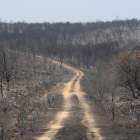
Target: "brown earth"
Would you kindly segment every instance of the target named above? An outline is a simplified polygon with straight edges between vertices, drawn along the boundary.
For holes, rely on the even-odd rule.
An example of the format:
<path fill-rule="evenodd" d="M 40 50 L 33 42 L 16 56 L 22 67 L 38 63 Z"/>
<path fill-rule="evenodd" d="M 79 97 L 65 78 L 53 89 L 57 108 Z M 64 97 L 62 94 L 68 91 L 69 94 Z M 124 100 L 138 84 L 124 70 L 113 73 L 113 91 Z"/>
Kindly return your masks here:
<path fill-rule="evenodd" d="M 140 139 L 140 134 L 139 129 L 131 129 L 123 127 L 115 126 L 109 121 L 110 119 L 109 115 L 105 112 L 100 109 L 100 107 L 96 106 L 87 95 L 87 94 L 81 91 L 80 81 L 82 77 L 84 74 L 80 71 L 65 64 L 63 64 L 63 68 L 64 67 L 75 72 L 76 73 L 75 75 L 69 82 L 65 83 L 65 87 L 62 91 L 62 95 L 64 99 L 62 107 L 57 110 L 54 109 L 53 113 L 50 112 L 50 121 L 45 122 L 45 120 L 41 120 L 43 124 L 42 124 L 40 128 L 40 132 L 39 132 L 35 134 L 36 138 L 36 140 L 132 140 L 136 140 Z M 53 60 L 52 62 L 59 65 L 61 64 L 58 62 Z"/>

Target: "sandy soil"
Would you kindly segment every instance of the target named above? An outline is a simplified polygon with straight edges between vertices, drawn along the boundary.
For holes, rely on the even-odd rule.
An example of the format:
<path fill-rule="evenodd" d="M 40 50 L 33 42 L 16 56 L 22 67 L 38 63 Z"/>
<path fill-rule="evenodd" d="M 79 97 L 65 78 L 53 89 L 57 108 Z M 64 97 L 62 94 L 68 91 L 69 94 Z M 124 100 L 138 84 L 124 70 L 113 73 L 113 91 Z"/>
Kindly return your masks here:
<path fill-rule="evenodd" d="M 62 92 L 64 99 L 63 111 L 60 112 L 56 114 L 55 119 L 48 124 L 47 123 L 46 127 L 48 130 L 45 134 L 40 137 L 36 138 L 38 140 L 49 140 L 58 139 L 58 138 L 59 131 L 61 131 L 66 126 L 69 121 L 68 122 L 68 118 L 71 118 L 72 116 L 72 111 L 75 112 L 73 115 L 75 116 L 75 113 L 78 115 L 76 112 L 79 108 L 80 109 L 82 110 L 80 114 L 82 119 L 78 122 L 80 123 L 74 122 L 78 124 L 76 125 L 81 125 L 86 132 L 85 135 L 86 133 L 85 139 L 92 140 L 93 138 L 96 139 L 100 140 L 103 139 L 101 135 L 100 136 L 100 131 L 98 127 L 96 127 L 97 125 L 95 121 L 94 117 L 91 112 L 90 106 L 87 103 L 84 97 L 85 93 L 81 91 L 80 82 L 81 79 L 84 74 L 80 71 L 65 64 L 63 64 L 63 68 L 64 67 L 71 70 L 75 72 L 76 74 L 69 82 L 65 84 L 65 87 Z M 75 139 L 74 136 L 73 138 L 74 132 L 72 135 L 64 139 Z M 60 63 L 56 61 L 53 60 L 52 63 L 59 64 L 60 66 Z M 72 119 L 75 121 L 76 117 Z M 73 101 L 74 99 L 72 98 L 75 98 L 75 101 Z M 63 139 L 62 138 L 59 138 L 59 139 Z M 65 136 L 66 135 L 62 136 L 65 137 Z M 78 106 L 75 105 L 77 105 L 78 103 Z M 86 137 L 87 135 L 87 139 Z M 77 104 L 76 103 L 77 101 Z M 74 110 L 76 111 L 73 111 Z M 79 117 L 78 118 L 79 120 Z"/>
<path fill-rule="evenodd" d="M 65 83 L 65 86 L 61 93 L 64 99 L 64 102 L 61 109 L 59 110 L 51 121 L 46 123 L 41 129 L 45 130 L 45 131 L 37 136 L 36 135 L 36 140 L 139 140 L 140 134 L 139 129 L 132 129 L 116 126 L 113 125 L 110 121 L 110 115 L 105 112 L 93 103 L 90 98 L 88 98 L 87 94 L 81 91 L 81 87 L 80 84 L 81 79 L 84 74 L 80 71 L 76 69 L 65 64 L 63 64 L 63 68 L 64 67 L 75 72 L 75 75 L 69 82 Z M 56 61 L 51 61 L 56 64 L 60 65 L 60 63 Z"/>

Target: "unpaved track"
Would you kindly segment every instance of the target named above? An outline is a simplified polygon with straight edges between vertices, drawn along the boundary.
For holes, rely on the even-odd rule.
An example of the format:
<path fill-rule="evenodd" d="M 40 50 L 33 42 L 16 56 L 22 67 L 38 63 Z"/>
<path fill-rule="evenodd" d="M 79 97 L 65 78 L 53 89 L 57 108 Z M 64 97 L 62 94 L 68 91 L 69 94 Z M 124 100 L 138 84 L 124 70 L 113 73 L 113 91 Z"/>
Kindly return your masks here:
<path fill-rule="evenodd" d="M 91 140 L 96 139 L 101 140 L 103 139 L 101 135 L 100 134 L 100 130 L 96 127 L 96 123 L 91 113 L 90 108 L 85 99 L 84 96 L 85 93 L 81 91 L 80 82 L 81 79 L 84 74 L 80 71 L 76 69 L 65 64 L 62 66 L 70 70 L 71 70 L 76 73 L 74 77 L 67 83 L 65 83 L 65 87 L 63 90 L 62 94 L 64 98 L 63 111 L 60 112 L 56 114 L 55 119 L 48 124 L 47 123 L 46 127 L 48 131 L 41 136 L 35 139 L 40 140 L 47 140 L 70 139 L 86 139 Z M 75 133 L 75 130 L 72 131 L 71 136 L 65 137 L 65 132 L 64 135 L 62 131 L 65 127 L 69 132 L 70 130 L 69 126 L 74 129 L 77 126 L 81 125 L 83 128 L 84 132 L 82 132 L 83 134 L 86 130 L 86 137 L 80 138 L 81 133 L 80 135 L 79 133 L 79 137 L 77 136 L 74 137 Z M 78 113 L 77 113 L 80 109 L 82 110 L 80 114 L 82 119 L 78 121 L 76 121 Z M 60 65 L 60 63 L 54 60 L 49 60 L 53 63 Z M 74 101 L 73 97 L 75 97 L 76 100 Z M 80 127 L 78 127 L 76 130 L 80 129 Z M 61 134 L 59 136 L 59 132 L 61 132 Z"/>

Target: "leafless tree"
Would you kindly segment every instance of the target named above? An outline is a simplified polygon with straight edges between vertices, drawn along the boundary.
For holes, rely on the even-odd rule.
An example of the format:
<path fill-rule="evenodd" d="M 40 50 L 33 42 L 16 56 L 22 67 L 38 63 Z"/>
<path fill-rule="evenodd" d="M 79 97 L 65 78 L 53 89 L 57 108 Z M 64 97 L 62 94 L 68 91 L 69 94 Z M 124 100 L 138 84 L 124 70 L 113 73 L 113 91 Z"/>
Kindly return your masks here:
<path fill-rule="evenodd" d="M 133 53 L 130 51 L 126 51 L 128 52 L 123 52 L 118 55 L 118 56 L 114 58 L 113 63 L 114 69 L 116 73 L 116 85 L 119 86 L 120 86 L 126 89 L 126 91 L 130 91 L 132 93 L 133 97 L 133 98 L 138 99 L 140 95 L 140 51 L 136 51 Z"/>

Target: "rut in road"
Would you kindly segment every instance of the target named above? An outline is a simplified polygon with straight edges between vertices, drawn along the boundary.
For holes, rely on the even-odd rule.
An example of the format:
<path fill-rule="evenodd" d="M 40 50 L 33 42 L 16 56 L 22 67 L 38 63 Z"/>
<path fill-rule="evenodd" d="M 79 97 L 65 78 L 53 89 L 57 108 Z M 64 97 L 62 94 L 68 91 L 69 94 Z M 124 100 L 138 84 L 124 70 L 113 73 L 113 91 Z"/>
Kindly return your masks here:
<path fill-rule="evenodd" d="M 82 107 L 83 113 L 83 118 L 81 122 L 79 122 L 87 128 L 86 136 L 88 140 L 92 140 L 94 139 L 101 140 L 103 139 L 101 135 L 100 134 L 99 128 L 97 128 L 97 126 L 93 116 L 90 110 L 90 108 L 86 101 L 84 97 L 85 93 L 81 91 L 80 82 L 81 79 L 84 74 L 80 71 L 76 69 L 65 64 L 63 64 L 63 68 L 64 67 L 71 70 L 75 72 L 77 74 L 67 83 L 65 83 L 65 87 L 63 90 L 62 94 L 64 98 L 63 111 L 62 111 L 57 114 L 56 113 L 55 119 L 48 124 L 47 125 L 46 127 L 48 130 L 45 134 L 40 137 L 37 138 L 37 140 L 53 140 L 57 139 L 56 136 L 60 130 L 61 131 L 67 124 L 66 119 L 68 119 L 71 115 L 71 108 L 73 107 L 72 104 L 72 97 L 75 96 L 79 102 L 81 109 Z M 60 65 L 60 63 L 56 61 L 53 60 L 52 62 L 57 64 Z"/>

